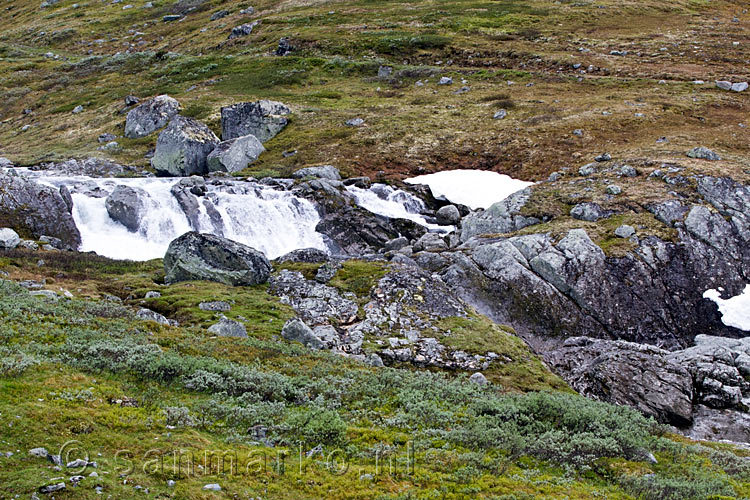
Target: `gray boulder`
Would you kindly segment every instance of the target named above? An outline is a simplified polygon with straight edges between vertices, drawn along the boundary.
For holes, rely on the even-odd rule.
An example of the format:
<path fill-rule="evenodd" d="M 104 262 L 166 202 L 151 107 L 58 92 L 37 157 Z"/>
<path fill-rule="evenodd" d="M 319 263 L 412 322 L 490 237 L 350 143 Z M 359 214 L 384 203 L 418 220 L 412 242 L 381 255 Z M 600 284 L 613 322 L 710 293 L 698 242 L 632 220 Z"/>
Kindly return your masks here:
<path fill-rule="evenodd" d="M 414 245 L 414 251 L 418 252 L 422 251 L 433 252 L 447 250 L 447 245 L 443 236 L 437 233 L 427 233 L 417 240 Z"/>
<path fill-rule="evenodd" d="M 246 338 L 248 337 L 246 329 L 244 325 L 237 321 L 222 317 L 219 322 L 209 327 L 207 332 L 223 337 L 229 337 Z"/>
<path fill-rule="evenodd" d="M 81 237 L 71 213 L 72 204 L 67 203 L 62 193 L 66 191 L 37 183 L 23 176 L 12 173 L 0 172 L 0 218 L 4 225 L 13 227 L 17 231 L 25 231 L 38 238 L 45 234 L 60 239 L 60 249 L 76 250 L 81 245 Z"/>
<path fill-rule="evenodd" d="M 324 165 L 322 166 L 308 167 L 297 170 L 292 175 L 293 178 L 302 179 L 310 177 L 315 178 L 337 181 L 341 180 L 341 176 L 339 171 L 336 167 L 329 165 Z"/>
<path fill-rule="evenodd" d="M 12 229 L 8 228 L 0 228 L 0 249 L 12 249 L 17 247 L 21 242 L 19 235 Z"/>
<path fill-rule="evenodd" d="M 310 263 L 324 263 L 329 259 L 329 255 L 325 251 L 313 248 L 305 248 L 303 249 L 298 249 L 288 253 L 278 258 L 279 262 Z"/>
<path fill-rule="evenodd" d="M 323 341 L 316 336 L 312 329 L 305 324 L 302 320 L 296 318 L 286 322 L 282 330 L 282 337 L 289 341 L 298 342 L 312 349 L 322 349 L 324 345 Z"/>
<path fill-rule="evenodd" d="M 246 23 L 232 28 L 231 32 L 228 38 L 230 40 L 250 35 L 255 27 L 259 24 L 259 21 L 255 21 L 250 23 Z"/>
<path fill-rule="evenodd" d="M 232 139 L 248 135 L 254 135 L 261 143 L 265 143 L 279 133 L 288 123 L 287 116 L 291 114 L 291 110 L 282 103 L 268 100 L 260 100 L 255 102 L 247 102 L 221 108 L 222 140 L 226 141 Z"/>
<path fill-rule="evenodd" d="M 196 174 L 202 175 L 208 173 L 207 158 L 219 143 L 218 138 L 206 125 L 191 118 L 187 118 L 177 115 L 170 121 L 168 126 L 160 133 L 157 142 L 154 156 L 150 162 L 159 175 L 176 176 L 188 176 Z"/>
<path fill-rule="evenodd" d="M 146 208 L 145 200 L 150 196 L 144 189 L 120 185 L 119 184 L 105 200 L 105 206 L 110 218 L 124 225 L 129 231 L 134 232 L 138 230 Z"/>
<path fill-rule="evenodd" d="M 142 103 L 128 112 L 124 133 L 125 137 L 133 139 L 147 136 L 165 126 L 172 118 L 178 114 L 181 108 L 177 100 L 167 95 L 160 95 Z"/>
<path fill-rule="evenodd" d="M 629 225 L 622 225 L 617 227 L 615 231 L 615 235 L 621 238 L 628 238 L 634 235 L 636 232 L 635 228 Z"/>
<path fill-rule="evenodd" d="M 438 225 L 456 225 L 461 219 L 460 213 L 458 209 L 455 205 L 448 205 L 440 208 L 436 213 L 436 217 Z"/>
<path fill-rule="evenodd" d="M 165 325 L 170 325 L 170 321 L 164 316 L 156 312 L 146 308 L 142 308 L 137 311 L 136 316 L 142 320 L 153 321 Z"/>
<path fill-rule="evenodd" d="M 720 156 L 711 150 L 705 147 L 701 146 L 700 147 L 696 147 L 687 152 L 687 156 L 691 158 L 708 160 L 711 161 L 716 161 L 721 160 Z"/>
<path fill-rule="evenodd" d="M 247 135 L 219 143 L 213 151 L 207 156 L 207 166 L 209 172 L 219 171 L 222 172 L 236 172 L 244 169 L 251 164 L 255 162 L 265 149 L 259 140 L 254 135 Z"/>
<path fill-rule="evenodd" d="M 605 210 L 598 204 L 590 202 L 576 204 L 571 210 L 570 214 L 575 219 L 584 221 L 593 222 L 609 216 L 609 212 Z"/>
<path fill-rule="evenodd" d="M 488 384 L 488 380 L 486 378 L 481 372 L 477 372 L 470 376 L 469 381 L 475 384 L 480 386 L 484 386 Z"/>
<path fill-rule="evenodd" d="M 732 86 L 732 82 L 728 81 L 715 81 L 716 85 L 719 89 L 726 90 L 731 90 Z"/>
<path fill-rule="evenodd" d="M 192 280 L 208 280 L 236 286 L 261 284 L 267 281 L 271 272 L 271 266 L 264 254 L 246 245 L 213 235 L 194 232 L 188 232 L 171 242 L 164 257 L 165 281 L 169 283 Z"/>

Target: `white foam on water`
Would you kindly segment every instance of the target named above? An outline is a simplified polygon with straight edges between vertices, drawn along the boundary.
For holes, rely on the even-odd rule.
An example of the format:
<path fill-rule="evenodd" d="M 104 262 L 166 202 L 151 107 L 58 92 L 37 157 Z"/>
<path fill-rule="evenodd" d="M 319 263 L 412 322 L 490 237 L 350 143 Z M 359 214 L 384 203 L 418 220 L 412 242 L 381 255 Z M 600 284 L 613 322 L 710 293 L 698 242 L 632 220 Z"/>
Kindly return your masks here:
<path fill-rule="evenodd" d="M 486 208 L 497 202 L 501 201 L 512 194 L 533 184 L 533 183 L 515 179 L 506 175 L 488 171 L 470 170 L 452 170 L 429 174 L 407 179 L 403 182 L 411 184 L 421 184 L 428 185 L 433 195 L 437 198 L 465 205 L 473 209 Z"/>

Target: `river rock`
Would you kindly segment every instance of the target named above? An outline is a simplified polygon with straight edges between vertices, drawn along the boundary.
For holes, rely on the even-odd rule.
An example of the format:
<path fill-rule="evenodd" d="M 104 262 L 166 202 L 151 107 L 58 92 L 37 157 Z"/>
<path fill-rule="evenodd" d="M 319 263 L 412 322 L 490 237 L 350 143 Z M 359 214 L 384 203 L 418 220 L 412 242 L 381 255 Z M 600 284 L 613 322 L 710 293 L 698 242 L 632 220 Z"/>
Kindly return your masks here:
<path fill-rule="evenodd" d="M 174 116 L 178 114 L 181 108 L 177 100 L 167 95 L 160 95 L 142 103 L 128 112 L 126 122 L 124 136 L 133 139 L 147 136 L 165 126 Z"/>
<path fill-rule="evenodd" d="M 187 118 L 177 115 L 170 121 L 168 125 L 159 135 L 154 156 L 150 162 L 159 175 L 176 176 L 187 176 L 197 174 L 201 175 L 208 173 L 207 158 L 220 142 L 215 134 L 204 124 L 191 118 Z"/>
<path fill-rule="evenodd" d="M 292 178 L 302 179 L 310 177 L 338 181 L 342 179 L 339 171 L 336 167 L 329 165 L 322 165 L 324 166 L 319 166 L 303 168 L 296 171 L 292 174 Z"/>
<path fill-rule="evenodd" d="M 21 242 L 19 235 L 12 229 L 8 228 L 0 228 L 0 249 L 12 249 L 17 247 Z"/>
<path fill-rule="evenodd" d="M 288 123 L 287 116 L 291 114 L 291 109 L 279 102 L 267 100 L 260 100 L 255 102 L 247 102 L 221 108 L 222 140 L 226 141 L 232 139 L 248 135 L 253 135 L 263 144 L 278 134 Z"/>
<path fill-rule="evenodd" d="M 73 219 L 70 208 L 60 190 L 49 186 L 39 184 L 23 176 L 4 172 L 0 172 L 0 218 L 6 226 L 10 226 L 17 231 L 26 231 L 38 238 L 44 235 L 53 236 L 61 241 L 61 249 L 77 250 L 81 243 L 80 233 Z"/>
<path fill-rule="evenodd" d="M 144 215 L 146 208 L 145 200 L 149 197 L 148 193 L 143 189 L 129 186 L 118 185 L 105 200 L 105 206 L 110 218 L 122 224 L 131 232 L 136 232 L 140 226 L 140 222 Z"/>
<path fill-rule="evenodd" d="M 192 280 L 208 280 L 236 286 L 261 284 L 267 282 L 270 275 L 271 266 L 264 254 L 250 247 L 237 242 L 213 235 L 194 232 L 188 232 L 171 242 L 164 258 L 165 282 L 170 283 Z"/>
<path fill-rule="evenodd" d="M 251 164 L 255 162 L 265 149 L 259 140 L 254 135 L 247 135 L 241 137 L 221 142 L 216 147 L 207 157 L 207 166 L 209 172 L 219 171 L 224 172 L 236 172 L 245 169 Z"/>
<path fill-rule="evenodd" d="M 222 317 L 219 322 L 209 327 L 207 332 L 223 337 L 231 337 L 246 338 L 248 337 L 246 329 L 244 325 L 237 321 Z"/>
<path fill-rule="evenodd" d="M 438 225 L 455 225 L 459 223 L 461 218 L 460 213 L 458 209 L 455 205 L 447 205 L 440 208 L 436 213 L 436 217 Z"/>

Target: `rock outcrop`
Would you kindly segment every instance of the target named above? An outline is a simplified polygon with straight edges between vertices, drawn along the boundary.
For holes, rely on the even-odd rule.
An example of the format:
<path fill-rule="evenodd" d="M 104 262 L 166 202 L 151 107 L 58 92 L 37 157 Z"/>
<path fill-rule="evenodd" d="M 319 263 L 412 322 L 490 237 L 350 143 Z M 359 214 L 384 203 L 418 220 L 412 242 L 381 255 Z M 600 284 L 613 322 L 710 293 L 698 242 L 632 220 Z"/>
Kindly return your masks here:
<path fill-rule="evenodd" d="M 177 100 L 167 95 L 159 95 L 140 104 L 128 112 L 126 122 L 124 136 L 132 139 L 144 137 L 164 127 L 172 118 L 178 114 L 180 110 L 180 106 Z"/>
<path fill-rule="evenodd" d="M 157 142 L 154 156 L 150 162 L 159 175 L 178 176 L 202 175 L 208 173 L 207 156 L 219 145 L 219 140 L 211 130 L 204 124 L 191 118 L 187 118 L 177 115 L 170 121 L 168 125 L 159 135 Z"/>
<path fill-rule="evenodd" d="M 232 139 L 248 135 L 253 135 L 263 144 L 278 134 L 289 122 L 287 116 L 291 114 L 291 110 L 280 102 L 265 100 L 260 100 L 255 102 L 247 102 L 221 108 L 222 140 L 226 141 Z"/>
<path fill-rule="evenodd" d="M 76 250 L 81 245 L 81 237 L 72 215 L 72 207 L 67 189 L 56 189 L 52 187 L 39 184 L 25 177 L 10 173 L 0 172 L 0 227 L 9 227 L 22 234 L 27 233 L 37 238 L 45 235 L 60 239 L 62 249 Z M 67 192 L 67 196 L 62 195 Z"/>
<path fill-rule="evenodd" d="M 240 243 L 212 235 L 193 232 L 188 232 L 171 242 L 164 258 L 165 282 L 170 283 L 192 280 L 208 280 L 236 286 L 261 284 L 267 282 L 270 275 L 271 266 L 268 260 L 261 252 Z"/>

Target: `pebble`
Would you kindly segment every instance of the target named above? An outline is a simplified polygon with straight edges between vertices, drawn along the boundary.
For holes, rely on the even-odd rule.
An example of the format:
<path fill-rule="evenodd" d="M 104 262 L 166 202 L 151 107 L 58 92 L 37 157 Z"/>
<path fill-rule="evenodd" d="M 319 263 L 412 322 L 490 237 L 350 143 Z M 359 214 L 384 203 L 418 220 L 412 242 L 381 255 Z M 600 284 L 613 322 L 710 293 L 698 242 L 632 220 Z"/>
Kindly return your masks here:
<path fill-rule="evenodd" d="M 503 119 L 507 117 L 507 111 L 504 109 L 502 109 L 494 113 L 493 118 L 493 119 L 498 120 L 499 120 Z"/>

